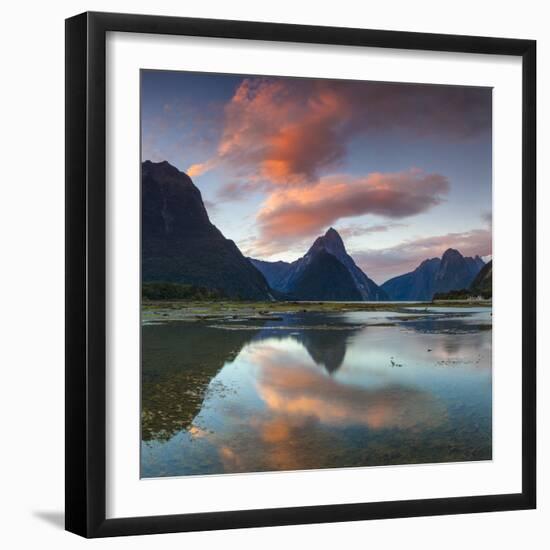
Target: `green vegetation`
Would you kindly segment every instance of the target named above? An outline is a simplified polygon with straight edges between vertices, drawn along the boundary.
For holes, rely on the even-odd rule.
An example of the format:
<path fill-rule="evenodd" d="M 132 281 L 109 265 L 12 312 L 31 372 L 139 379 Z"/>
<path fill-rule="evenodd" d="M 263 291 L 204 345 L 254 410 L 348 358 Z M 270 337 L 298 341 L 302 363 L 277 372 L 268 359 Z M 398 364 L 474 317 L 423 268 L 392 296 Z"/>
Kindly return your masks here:
<path fill-rule="evenodd" d="M 492 297 L 492 259 L 483 267 L 474 280 L 470 288 L 474 292 L 482 295 Z"/>
<path fill-rule="evenodd" d="M 203 301 L 219 300 L 225 297 L 222 291 L 193 285 L 176 283 L 162 282 L 148 282 L 142 284 L 142 300 L 149 300 L 163 301 L 168 300 L 184 300 Z"/>
<path fill-rule="evenodd" d="M 492 259 L 481 269 L 468 289 L 452 290 L 448 292 L 436 293 L 433 298 L 433 300 L 474 300 L 481 298 L 485 300 L 492 300 Z"/>
<path fill-rule="evenodd" d="M 484 290 L 480 290 L 462 289 L 460 290 L 452 290 L 448 292 L 442 293 L 436 293 L 433 298 L 434 301 L 445 300 L 474 300 L 480 297 L 485 300 L 492 299 L 492 289 Z"/>

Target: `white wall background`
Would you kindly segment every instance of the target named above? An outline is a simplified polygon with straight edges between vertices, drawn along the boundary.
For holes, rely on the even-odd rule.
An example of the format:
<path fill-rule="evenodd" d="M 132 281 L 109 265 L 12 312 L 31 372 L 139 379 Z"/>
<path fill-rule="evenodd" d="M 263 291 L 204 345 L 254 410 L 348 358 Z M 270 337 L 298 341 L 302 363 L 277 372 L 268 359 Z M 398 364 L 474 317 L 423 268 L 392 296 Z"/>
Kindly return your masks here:
<path fill-rule="evenodd" d="M 64 18 L 85 10 L 112 11 L 419 31 L 538 39 L 539 269 L 539 282 L 548 274 L 550 251 L 544 246 L 550 233 L 550 217 L 543 215 L 550 204 L 550 193 L 544 183 L 550 176 L 546 152 L 550 147 L 550 106 L 550 40 L 545 3 L 536 0 L 489 2 L 466 0 L 452 4 L 429 0 L 378 2 L 343 0 L 333 3 L 280 0 L 269 3 L 247 0 L 204 0 L 190 4 L 176 1 L 64 0 L 56 2 L 10 2 L 3 6 L 1 44 L 0 126 L 2 167 L 0 179 L 0 232 L 2 260 L 0 271 L 0 366 L 3 377 L 0 386 L 0 541 L 5 548 L 77 548 L 99 546 L 107 548 L 239 548 L 297 548 L 308 545 L 319 550 L 343 546 L 382 548 L 386 550 L 409 548 L 460 550 L 472 548 L 547 548 L 550 537 L 550 485 L 546 465 L 550 464 L 549 432 L 550 406 L 544 391 L 550 380 L 545 365 L 550 354 L 539 344 L 539 510 L 532 511 L 320 525 L 87 541 L 62 531 L 63 495 L 64 285 Z M 550 306 L 548 289 L 538 285 L 539 341 L 542 345 L 549 327 L 541 312 Z"/>

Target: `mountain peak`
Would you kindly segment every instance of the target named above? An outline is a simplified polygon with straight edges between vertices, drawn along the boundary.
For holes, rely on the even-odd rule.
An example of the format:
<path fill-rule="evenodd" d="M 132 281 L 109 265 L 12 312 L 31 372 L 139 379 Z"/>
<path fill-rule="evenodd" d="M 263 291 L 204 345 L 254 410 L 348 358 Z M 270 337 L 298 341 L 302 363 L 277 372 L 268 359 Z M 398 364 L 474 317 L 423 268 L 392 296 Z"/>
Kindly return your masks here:
<path fill-rule="evenodd" d="M 335 229 L 330 227 L 324 235 L 317 237 L 308 253 L 315 252 L 319 250 L 324 250 L 338 257 L 347 254 L 343 240 Z"/>
<path fill-rule="evenodd" d="M 449 248 L 443 254 L 441 258 L 433 258 L 424 260 L 415 270 L 393 278 L 387 281 L 382 285 L 382 289 L 394 300 L 431 300 L 435 293 L 468 288 L 474 278 L 480 271 L 484 264 L 483 260 L 478 256 L 474 258 L 463 256 L 457 249 Z"/>
<path fill-rule="evenodd" d="M 293 299 L 337 300 L 384 300 L 389 297 L 356 265 L 352 257 L 347 253 L 342 239 L 334 228 L 330 227 L 325 234 L 318 236 L 306 254 L 292 263 L 251 260 L 254 266 L 262 272 L 275 290 L 293 297 Z"/>
<path fill-rule="evenodd" d="M 166 160 L 155 162 L 154 162 L 150 160 L 146 160 L 141 163 L 145 167 L 165 167 L 170 168 L 174 170 L 178 169 L 175 167 L 167 161 Z"/>
<path fill-rule="evenodd" d="M 142 165 L 142 203 L 141 207 L 142 221 L 142 281 L 170 282 L 188 284 L 219 290 L 231 298 L 267 300 L 272 298 L 268 284 L 263 276 L 242 254 L 234 242 L 226 238 L 210 221 L 199 190 L 189 176 L 166 161 L 156 162 L 145 161 Z"/>
<path fill-rule="evenodd" d="M 450 248 L 446 250 L 442 256 L 442 260 L 448 259 L 454 257 L 459 258 L 463 258 L 462 254 L 457 250 L 452 248 Z"/>
<path fill-rule="evenodd" d="M 359 293 L 364 300 L 383 300 L 387 297 L 373 281 L 369 279 L 355 263 L 351 256 L 347 252 L 343 241 L 339 233 L 331 226 L 324 235 L 320 236 L 316 239 L 304 258 L 309 261 L 317 255 L 325 252 L 335 257 L 339 262 L 343 264 L 350 274 Z"/>
<path fill-rule="evenodd" d="M 333 244 L 340 248 L 340 247 L 345 249 L 343 241 L 339 233 L 332 227 L 330 227 L 322 238 L 325 241 Z"/>

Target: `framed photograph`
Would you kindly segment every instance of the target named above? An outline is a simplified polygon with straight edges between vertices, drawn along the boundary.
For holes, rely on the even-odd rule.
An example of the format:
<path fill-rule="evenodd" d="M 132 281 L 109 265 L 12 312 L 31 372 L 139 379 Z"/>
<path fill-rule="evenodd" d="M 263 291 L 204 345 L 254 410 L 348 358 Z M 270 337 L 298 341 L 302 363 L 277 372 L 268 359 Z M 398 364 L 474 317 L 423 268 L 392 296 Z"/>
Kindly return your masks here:
<path fill-rule="evenodd" d="M 527 509 L 536 507 L 535 189 L 536 43 L 528 40 L 87 12 L 66 20 L 66 528 L 80 536 L 95 537 Z"/>

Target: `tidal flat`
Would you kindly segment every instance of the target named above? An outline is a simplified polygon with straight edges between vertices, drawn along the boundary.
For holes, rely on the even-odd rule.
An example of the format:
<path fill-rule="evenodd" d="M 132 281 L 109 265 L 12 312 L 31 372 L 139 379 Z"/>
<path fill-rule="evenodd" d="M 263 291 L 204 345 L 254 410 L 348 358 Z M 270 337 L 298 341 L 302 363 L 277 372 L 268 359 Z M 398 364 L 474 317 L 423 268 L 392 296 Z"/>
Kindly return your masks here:
<path fill-rule="evenodd" d="M 427 463 L 490 460 L 492 456 L 492 311 L 490 302 L 385 303 L 381 302 L 214 302 L 145 302 L 142 306 L 142 425 L 141 476 L 146 478 L 155 477 Z"/>
<path fill-rule="evenodd" d="M 142 303 L 142 321 L 146 324 L 150 322 L 173 320 L 193 322 L 215 320 L 247 319 L 251 318 L 265 320 L 280 314 L 303 313 L 309 312 L 320 313 L 371 312 L 405 312 L 411 315 L 423 314 L 429 309 L 442 310 L 450 308 L 470 309 L 478 307 L 491 308 L 492 304 L 491 300 L 469 301 L 406 302 L 308 302 L 288 301 L 266 302 L 228 301 L 185 301 L 146 301 Z"/>

